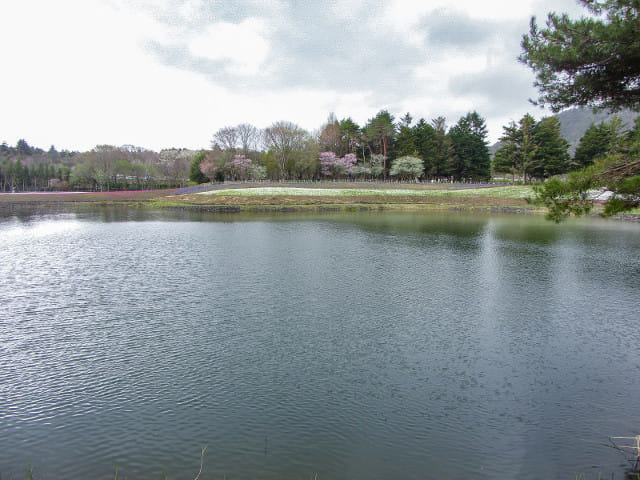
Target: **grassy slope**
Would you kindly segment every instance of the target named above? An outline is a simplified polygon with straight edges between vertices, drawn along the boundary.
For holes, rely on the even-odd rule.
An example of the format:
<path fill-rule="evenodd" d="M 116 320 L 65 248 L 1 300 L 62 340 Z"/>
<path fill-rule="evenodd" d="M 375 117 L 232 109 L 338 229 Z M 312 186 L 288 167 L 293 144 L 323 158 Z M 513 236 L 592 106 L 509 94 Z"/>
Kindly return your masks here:
<path fill-rule="evenodd" d="M 68 203 L 135 202 L 154 200 L 173 193 L 175 190 L 172 189 L 168 190 L 121 191 L 111 192 L 52 192 L 14 193 L 0 193 L 0 205 L 4 204 L 33 203 L 41 204 L 56 203 Z"/>
<path fill-rule="evenodd" d="M 471 188 L 447 185 L 401 184 L 344 183 L 326 184 L 321 188 L 315 188 L 308 185 L 283 186 L 276 184 L 262 184 L 258 187 L 245 184 L 213 186 L 211 191 L 196 194 L 172 195 L 175 190 L 83 193 L 70 192 L 9 194 L 0 194 L 0 205 L 31 204 L 47 205 L 88 203 L 105 204 L 132 204 L 162 207 L 230 207 L 248 210 L 263 210 L 289 208 L 313 209 L 354 207 L 359 208 L 478 208 L 532 209 L 523 198 L 531 195 L 530 187 L 514 186 Z"/>
<path fill-rule="evenodd" d="M 516 186 L 469 188 L 446 185 L 400 185 L 376 184 L 338 183 L 322 188 L 302 186 L 272 186 L 248 187 L 240 184 L 235 188 L 222 186 L 208 192 L 186 195 L 170 196 L 159 199 L 159 204 L 208 207 L 234 207 L 249 210 L 292 208 L 310 209 L 335 208 L 400 208 L 404 209 L 455 208 L 469 208 L 535 210 L 524 199 L 532 194 L 530 187 Z"/>
<path fill-rule="evenodd" d="M 191 208 L 218 211 L 238 210 L 255 211 L 346 209 L 474 209 L 511 212 L 544 213 L 544 209 L 534 207 L 526 202 L 526 198 L 532 196 L 532 189 L 528 186 L 503 186 L 469 187 L 445 184 L 386 184 L 345 182 L 339 183 L 323 184 L 321 189 L 305 184 L 283 186 L 279 184 L 224 184 L 211 186 L 211 190 L 203 193 L 183 195 L 174 195 L 175 190 L 76 193 L 72 192 L 9 194 L 0 193 L 0 206 L 25 205 L 120 204 L 142 206 Z"/>

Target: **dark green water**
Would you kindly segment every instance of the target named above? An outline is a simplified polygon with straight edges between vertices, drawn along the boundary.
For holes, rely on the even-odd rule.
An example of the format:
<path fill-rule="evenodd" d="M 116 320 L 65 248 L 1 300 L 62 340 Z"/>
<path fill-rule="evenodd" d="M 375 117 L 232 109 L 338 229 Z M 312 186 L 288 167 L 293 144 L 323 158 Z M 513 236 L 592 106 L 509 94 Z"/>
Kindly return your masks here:
<path fill-rule="evenodd" d="M 536 217 L 506 216 L 502 217 L 385 213 L 260 216 L 213 216 L 105 209 L 69 214 L 4 216 L 0 222 L 0 478 L 23 478 L 30 464 L 37 479 L 113 478 L 117 464 L 120 478 L 194 479 L 199 469 L 201 448 L 208 444 L 202 479 L 342 479 L 573 478 L 578 474 L 621 477 L 623 457 L 602 445 L 609 436 L 640 435 L 640 328 L 640 225 L 598 220 L 577 221 L 557 226 Z"/>

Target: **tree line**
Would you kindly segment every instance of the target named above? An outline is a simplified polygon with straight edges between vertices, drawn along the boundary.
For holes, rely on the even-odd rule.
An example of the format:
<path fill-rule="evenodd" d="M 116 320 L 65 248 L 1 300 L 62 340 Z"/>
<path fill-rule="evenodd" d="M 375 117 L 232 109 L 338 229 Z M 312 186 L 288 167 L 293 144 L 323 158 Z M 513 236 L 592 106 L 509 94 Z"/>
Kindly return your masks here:
<path fill-rule="evenodd" d="M 562 137 L 558 118 L 547 117 L 537 121 L 529 114 L 503 127 L 504 131 L 493 159 L 489 152 L 485 119 L 473 110 L 449 128 L 442 116 L 428 122 L 423 118 L 415 122 L 408 112 L 398 121 L 386 110 L 382 110 L 361 127 L 349 117 L 339 121 L 333 113 L 316 133 L 311 133 L 291 122 L 281 121 L 261 130 L 249 124 L 223 127 L 212 136 L 209 150 L 168 149 L 156 152 L 130 145 L 120 146 L 100 145 L 87 152 L 57 151 L 53 146 L 47 151 L 30 146 L 25 140 L 19 140 L 15 147 L 0 145 L 0 185 L 3 191 L 54 190 L 77 189 L 98 191 L 181 187 L 187 184 L 235 180 L 373 180 L 394 179 L 406 181 L 452 182 L 485 182 L 500 176 L 526 183 L 581 169 L 614 151 L 620 151 L 628 135 L 638 135 L 639 120 L 630 131 L 616 118 L 608 123 L 593 124 L 584 134 L 572 158 L 569 153 L 569 143 Z"/>
<path fill-rule="evenodd" d="M 428 122 L 424 118 L 414 123 L 409 112 L 397 122 L 388 111 L 383 110 L 361 127 L 349 117 L 339 121 L 332 113 L 316 135 L 312 135 L 291 122 L 276 122 L 262 132 L 246 124 L 224 127 L 214 134 L 209 152 L 203 152 L 193 160 L 190 179 L 197 182 L 256 179 L 378 179 L 393 178 L 407 180 L 482 182 L 501 176 L 527 183 L 582 169 L 612 150 L 630 128 L 616 117 L 609 123 L 592 124 L 581 139 L 574 156 L 570 155 L 570 144 L 562 137 L 560 121 L 555 117 L 545 117 L 538 121 L 528 113 L 519 120 L 506 125 L 493 158 L 489 153 L 485 120 L 476 112 L 470 112 L 448 129 L 445 117 L 438 117 Z M 637 131 L 639 120 L 631 130 Z"/>
<path fill-rule="evenodd" d="M 640 137 L 640 116 L 636 117 L 633 125 L 627 125 L 615 114 L 610 120 L 591 124 L 581 137 L 572 158 L 569 154 L 569 144 L 560 134 L 560 127 L 558 119 L 554 117 L 547 117 L 537 122 L 530 114 L 525 114 L 518 123 L 512 122 L 504 128 L 504 133 L 500 140 L 500 145 L 494 154 L 493 163 L 493 173 L 501 172 L 516 175 L 526 183 L 528 178 L 547 179 L 560 174 L 583 170 L 606 158 L 639 150 L 639 146 L 634 144 Z"/>
<path fill-rule="evenodd" d="M 556 112 L 571 106 L 588 106 L 599 109 L 640 111 L 640 3 L 636 0 L 579 0 L 589 13 L 574 21 L 566 14 L 548 13 L 545 27 L 539 27 L 535 17 L 531 19 L 529 33 L 522 37 L 520 61 L 530 67 L 536 75 L 536 85 L 539 91 L 538 104 L 550 106 Z M 606 216 L 640 207 L 640 151 L 639 126 L 637 118 L 634 127 L 629 134 L 621 135 L 620 122 L 594 126 L 586 133 L 574 158 L 575 162 L 586 167 L 568 176 L 566 182 L 554 177 L 536 189 L 536 201 L 549 209 L 548 218 L 559 221 L 570 215 L 581 215 L 589 212 L 593 204 L 592 191 L 598 189 L 610 192 L 604 211 Z"/>
<path fill-rule="evenodd" d="M 30 146 L 25 140 L 21 138 L 13 148 L 5 143 L 0 144 L 0 185 L 1 191 L 23 190 L 46 190 L 53 184 L 68 180 L 72 166 L 71 160 L 76 153 L 64 150 L 60 152 L 53 146 L 46 152 L 42 149 Z"/>
<path fill-rule="evenodd" d="M 398 121 L 386 110 L 382 110 L 361 127 L 350 117 L 338 120 L 333 113 L 315 135 L 290 122 L 279 121 L 261 131 L 246 124 L 221 128 L 213 136 L 210 151 L 195 158 L 191 171 L 191 181 L 197 181 L 252 178 L 280 180 L 345 179 L 384 179 L 388 178 L 409 179 L 472 181 L 487 181 L 491 176 L 491 159 L 488 146 L 485 120 L 476 112 L 470 112 L 448 130 L 445 118 L 439 117 L 429 122 L 423 119 L 414 123 L 409 112 Z M 244 158 L 245 168 L 237 166 Z"/>
<path fill-rule="evenodd" d="M 21 138 L 13 148 L 4 143 L 0 146 L 0 190 L 6 192 L 10 191 L 83 190 L 100 191 L 134 189 L 168 188 L 184 186 L 188 182 L 190 162 L 197 152 L 184 149 L 167 149 L 158 153 L 130 145 L 120 146 L 100 145 L 87 152 L 57 151 L 53 145 L 47 152 L 39 148 L 30 146 L 26 140 Z"/>

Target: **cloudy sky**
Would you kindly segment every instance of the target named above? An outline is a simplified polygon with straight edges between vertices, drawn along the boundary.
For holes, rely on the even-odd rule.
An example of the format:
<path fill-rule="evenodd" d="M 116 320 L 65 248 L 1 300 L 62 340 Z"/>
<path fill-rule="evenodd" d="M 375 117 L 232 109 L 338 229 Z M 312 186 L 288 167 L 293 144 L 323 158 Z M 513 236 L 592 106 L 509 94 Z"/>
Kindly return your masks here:
<path fill-rule="evenodd" d="M 88 150 L 99 144 L 132 144 L 156 150 L 171 147 L 206 148 L 217 128 L 247 122 L 263 128 L 278 120 L 291 121 L 310 131 L 318 130 L 332 111 L 340 119 L 350 116 L 361 125 L 383 108 L 399 118 L 409 111 L 414 119 L 444 116 L 451 125 L 469 110 L 476 110 L 487 119 L 491 142 L 500 137 L 503 125 L 529 111 L 539 118 L 546 113 L 527 103 L 535 95 L 533 73 L 517 62 L 520 40 L 533 14 L 543 21 L 551 10 L 579 16 L 583 12 L 575 0 L 337 0 L 320 2 L 296 0 L 3 0 L 0 4 L 0 61 L 0 140 L 14 145 L 20 137 L 41 148 Z"/>

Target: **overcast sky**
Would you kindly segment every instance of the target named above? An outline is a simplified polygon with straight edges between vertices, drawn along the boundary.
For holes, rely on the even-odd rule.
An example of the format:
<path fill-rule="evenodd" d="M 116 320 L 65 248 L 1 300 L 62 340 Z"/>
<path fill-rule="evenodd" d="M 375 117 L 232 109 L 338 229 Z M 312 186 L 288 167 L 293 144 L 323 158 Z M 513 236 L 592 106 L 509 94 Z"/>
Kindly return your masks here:
<path fill-rule="evenodd" d="M 517 61 L 522 36 L 534 14 L 544 23 L 548 11 L 567 12 L 577 17 L 584 12 L 575 0 L 396 0 L 380 1 L 337 0 L 322 2 L 288 0 L 3 0 L 0 4 L 0 53 L 2 65 L 0 76 L 0 140 L 14 145 L 20 137 L 41 148 L 88 150 L 99 144 L 131 144 L 157 150 L 170 147 L 207 148 L 214 132 L 223 126 L 250 123 L 262 129 L 279 120 L 291 121 L 312 132 L 320 128 L 332 111 L 339 119 L 350 117 L 361 125 L 385 108 L 398 119 L 409 111 L 415 120 L 445 116 L 450 126 L 468 111 L 476 110 L 486 119 L 492 143 L 501 135 L 503 125 L 529 111 L 539 118 L 546 113 L 528 103 L 528 99 L 536 96 L 533 73 Z"/>

